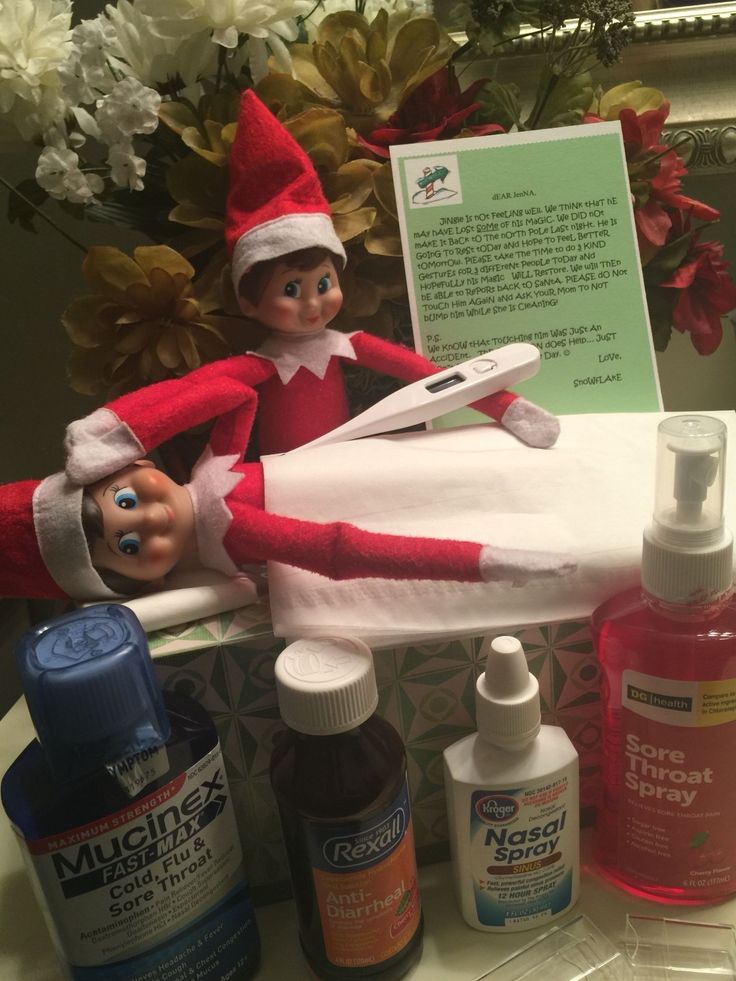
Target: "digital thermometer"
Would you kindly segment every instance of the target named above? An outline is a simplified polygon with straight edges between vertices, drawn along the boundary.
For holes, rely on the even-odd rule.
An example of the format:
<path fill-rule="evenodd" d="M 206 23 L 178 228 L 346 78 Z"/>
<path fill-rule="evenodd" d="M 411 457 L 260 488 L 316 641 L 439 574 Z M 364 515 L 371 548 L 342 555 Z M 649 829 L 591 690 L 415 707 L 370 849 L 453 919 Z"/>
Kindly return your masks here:
<path fill-rule="evenodd" d="M 536 375 L 540 365 L 540 352 L 534 345 L 519 342 L 507 345 L 407 385 L 388 396 L 347 422 L 312 441 L 290 451 L 297 452 L 312 447 L 350 440 L 419 424 L 466 406 L 479 399 Z"/>

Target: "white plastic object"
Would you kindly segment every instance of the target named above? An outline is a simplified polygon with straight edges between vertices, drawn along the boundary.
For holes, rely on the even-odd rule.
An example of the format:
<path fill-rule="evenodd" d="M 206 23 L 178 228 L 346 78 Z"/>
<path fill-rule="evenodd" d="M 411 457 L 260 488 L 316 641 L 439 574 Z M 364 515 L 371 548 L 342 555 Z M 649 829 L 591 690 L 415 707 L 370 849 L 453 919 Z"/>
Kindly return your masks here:
<path fill-rule="evenodd" d="M 423 423 L 452 411 L 468 406 L 472 402 L 525 380 L 536 374 L 540 365 L 540 352 L 534 345 L 518 342 L 496 349 L 405 386 L 380 401 L 349 421 L 312 441 L 290 451 L 294 453 L 313 447 L 382 433 Z"/>
<path fill-rule="evenodd" d="M 666 418 L 658 425 L 654 513 L 650 526 L 645 530 L 642 557 L 642 586 L 648 594 L 667 603 L 678 605 L 699 605 L 709 603 L 730 590 L 732 583 L 732 535 L 724 525 L 724 488 L 726 445 L 726 426 L 721 420 L 708 416 L 687 414 Z"/>
<path fill-rule="evenodd" d="M 345 732 L 358 726 L 373 714 L 377 706 L 378 697 L 372 652 L 364 642 L 355 638 L 341 637 L 316 637 L 297 640 L 285 648 L 278 656 L 274 670 L 280 713 L 285 724 L 292 729 L 308 735 L 327 735 Z"/>
<path fill-rule="evenodd" d="M 519 640 L 512 636 L 499 636 L 492 640 L 484 671 L 479 677 L 476 684 L 476 724 L 479 734 L 488 742 L 501 748 L 520 748 L 536 737 L 540 730 L 541 716 L 538 680 L 529 672 L 523 648 Z"/>
<path fill-rule="evenodd" d="M 633 970 L 634 981 L 728 981 L 736 978 L 736 931 L 732 924 L 699 922 L 669 918 L 627 914 L 625 949 Z"/>
<path fill-rule="evenodd" d="M 632 973 L 630 965 L 623 953 L 583 914 L 565 923 L 553 927 L 506 959 L 495 968 L 479 977 L 474 981 L 573 981 L 631 981 Z"/>
<path fill-rule="evenodd" d="M 177 573 L 168 578 L 166 587 L 151 594 L 145 594 L 120 602 L 136 615 L 146 632 L 176 627 L 182 624 L 214 616 L 220 613 L 240 609 L 258 601 L 258 588 L 253 579 L 242 573 L 234 577 L 212 570 L 200 569 Z M 154 650 L 151 655 L 156 658 L 159 654 Z M 82 606 L 99 605 L 95 603 L 86 603 Z"/>

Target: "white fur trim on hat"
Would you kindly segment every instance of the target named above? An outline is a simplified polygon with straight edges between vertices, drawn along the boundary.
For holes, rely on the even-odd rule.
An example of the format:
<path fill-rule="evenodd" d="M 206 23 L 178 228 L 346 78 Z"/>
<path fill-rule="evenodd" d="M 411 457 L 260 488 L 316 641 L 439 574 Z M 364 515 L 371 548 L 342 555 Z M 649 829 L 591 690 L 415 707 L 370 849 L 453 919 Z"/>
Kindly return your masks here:
<path fill-rule="evenodd" d="M 345 250 L 335 231 L 330 216 L 320 212 L 305 212 L 284 215 L 255 227 L 238 238 L 233 250 L 231 265 L 232 280 L 237 294 L 241 278 L 258 262 L 288 255 L 298 250 L 314 247 L 324 247 L 340 259 L 344 268 L 346 260 Z"/>
<path fill-rule="evenodd" d="M 144 448 L 127 423 L 121 421 L 111 409 L 99 408 L 84 418 L 73 422 L 67 427 L 65 441 L 66 461 L 65 468 L 67 474 L 72 481 L 81 485 L 91 484 L 130 465 L 145 455 Z"/>
<path fill-rule="evenodd" d="M 64 471 L 47 477 L 36 488 L 32 500 L 35 532 L 41 556 L 49 573 L 61 589 L 72 598 L 77 600 L 116 599 L 119 595 L 106 586 L 92 564 L 82 525 L 82 502 L 83 488 L 69 480 Z"/>

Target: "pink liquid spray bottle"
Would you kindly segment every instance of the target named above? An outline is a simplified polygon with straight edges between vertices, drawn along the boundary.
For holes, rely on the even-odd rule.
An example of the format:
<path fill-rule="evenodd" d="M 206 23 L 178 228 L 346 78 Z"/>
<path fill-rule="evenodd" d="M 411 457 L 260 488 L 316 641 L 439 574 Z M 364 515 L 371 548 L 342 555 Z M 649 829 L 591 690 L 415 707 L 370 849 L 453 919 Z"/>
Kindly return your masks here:
<path fill-rule="evenodd" d="M 736 836 L 732 827 L 736 810 L 736 780 L 732 777 L 736 750 L 736 604 L 733 593 L 732 537 L 723 520 L 726 431 L 723 421 L 707 416 L 685 415 L 668 418 L 659 424 L 654 516 L 643 536 L 642 587 L 617 595 L 600 606 L 593 614 L 592 624 L 602 675 L 603 747 L 603 787 L 596 830 L 595 858 L 604 874 L 622 887 L 643 897 L 673 904 L 699 904 L 719 901 L 736 892 Z"/>

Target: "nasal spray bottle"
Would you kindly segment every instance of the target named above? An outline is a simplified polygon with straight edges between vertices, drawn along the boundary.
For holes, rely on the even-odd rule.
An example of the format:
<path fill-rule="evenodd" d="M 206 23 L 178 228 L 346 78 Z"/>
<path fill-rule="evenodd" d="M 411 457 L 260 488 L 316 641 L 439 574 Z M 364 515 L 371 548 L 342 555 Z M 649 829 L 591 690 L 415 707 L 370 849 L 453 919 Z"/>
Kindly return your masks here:
<path fill-rule="evenodd" d="M 476 722 L 478 730 L 444 750 L 444 769 L 455 891 L 463 918 L 472 928 L 488 931 L 512 931 L 535 927 L 565 913 L 577 900 L 579 887 L 579 787 L 578 754 L 562 728 L 541 725 L 538 681 L 529 671 L 521 643 L 515 637 L 498 637 L 492 641 L 485 668 L 476 684 Z"/>
<path fill-rule="evenodd" d="M 732 537 L 723 524 L 726 427 L 718 418 L 684 414 L 666 419 L 659 424 L 653 521 L 643 534 L 642 587 L 613 597 L 594 612 L 592 624 L 602 676 L 603 746 L 603 788 L 597 821 L 595 855 L 603 873 L 634 894 L 668 903 L 693 904 L 718 901 L 736 891 L 736 840 L 733 823 L 736 812 L 736 781 L 732 775 L 736 753 L 736 610 L 732 590 Z"/>
<path fill-rule="evenodd" d="M 209 715 L 188 696 L 159 691 L 143 628 L 133 614 L 122 606 L 102 605 L 77 611 L 26 632 L 18 644 L 18 665 L 30 713 L 38 736 L 13 763 L 2 781 L 2 802 L 18 836 L 32 883 L 63 965 L 63 976 L 73 981 L 220 981 L 250 978 L 259 963 L 259 937 L 244 879 L 241 848 L 217 735 Z"/>

